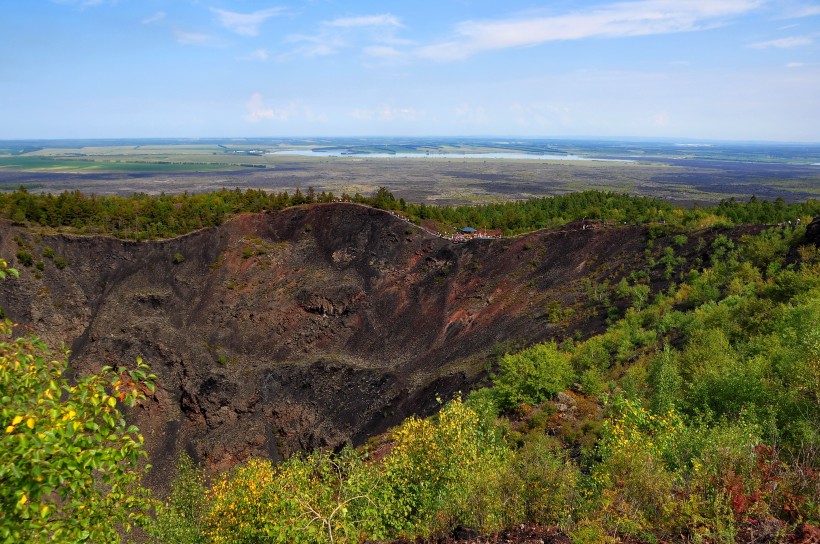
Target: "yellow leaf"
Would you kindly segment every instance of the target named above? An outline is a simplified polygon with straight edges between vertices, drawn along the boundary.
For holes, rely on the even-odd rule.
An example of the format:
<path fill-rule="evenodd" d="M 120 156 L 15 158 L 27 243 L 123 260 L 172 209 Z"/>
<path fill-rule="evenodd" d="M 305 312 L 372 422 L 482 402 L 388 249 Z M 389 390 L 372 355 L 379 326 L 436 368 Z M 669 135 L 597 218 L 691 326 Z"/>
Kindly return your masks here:
<path fill-rule="evenodd" d="M 13 419 L 12 425 L 16 425 L 20 423 L 23 419 L 23 417 L 18 415 Z"/>
<path fill-rule="evenodd" d="M 15 427 L 10 425 L 10 426 L 7 427 L 5 431 L 7 434 L 10 433 L 12 433 L 15 429 Z"/>
<path fill-rule="evenodd" d="M 25 492 L 17 503 L 21 506 L 25 504 L 28 500 L 27 495 L 26 497 Z"/>
<path fill-rule="evenodd" d="M 35 425 L 35 418 L 31 417 L 27 419 L 26 424 L 28 428 L 33 429 Z"/>
<path fill-rule="evenodd" d="M 116 406 L 116 399 L 112 396 L 113 397 L 109 397 L 107 403 L 108 401 L 109 406 L 113 407 L 112 408 Z"/>

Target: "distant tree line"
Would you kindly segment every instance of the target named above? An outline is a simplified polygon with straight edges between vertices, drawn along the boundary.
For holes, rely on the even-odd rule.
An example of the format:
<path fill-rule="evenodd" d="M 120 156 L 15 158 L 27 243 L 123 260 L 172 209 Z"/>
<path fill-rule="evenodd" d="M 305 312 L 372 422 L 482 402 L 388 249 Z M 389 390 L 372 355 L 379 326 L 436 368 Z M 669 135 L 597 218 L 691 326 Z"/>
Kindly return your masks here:
<path fill-rule="evenodd" d="M 16 222 L 26 222 L 54 228 L 67 228 L 77 233 L 110 235 L 121 238 L 141 240 L 173 237 L 201 228 L 221 225 L 230 215 L 245 212 L 274 211 L 297 205 L 334 202 L 339 200 L 350 201 L 400 213 L 414 223 L 431 222 L 441 228 L 469 226 L 503 231 L 508 235 L 558 226 L 581 219 L 634 224 L 663 224 L 682 227 L 696 227 L 740 223 L 775 224 L 820 215 L 820 201 L 812 199 L 802 203 L 788 204 L 779 198 L 772 202 L 753 197 L 748 201 L 725 200 L 716 206 L 685 209 L 660 199 L 599 191 L 588 191 L 517 201 L 469 206 L 443 206 L 411 203 L 398 199 L 383 186 L 372 196 L 342 194 L 339 198 L 331 192 L 316 192 L 312 187 L 303 193 L 298 187 L 293 193 L 258 190 L 224 189 L 212 192 L 150 195 L 140 192 L 129 196 L 101 196 L 68 190 L 56 196 L 49 193 L 32 193 L 22 187 L 13 192 L 0 193 L 0 213 Z"/>
<path fill-rule="evenodd" d="M 469 226 L 503 231 L 507 234 L 517 234 L 544 228 L 558 227 L 573 221 L 583 220 L 638 224 L 658 223 L 681 227 L 699 227 L 720 224 L 777 224 L 820 215 L 820 201 L 812 199 L 802 203 L 788 204 L 781 198 L 771 201 L 760 200 L 753 196 L 745 203 L 733 199 L 723 200 L 717 206 L 687 209 L 656 198 L 601 191 L 585 191 L 554 196 L 479 205 L 443 206 L 407 203 L 402 199 L 397 199 L 383 187 L 371 198 L 362 198 L 362 202 L 378 208 L 401 212 L 414 222 L 429 220 L 453 226 Z"/>
<path fill-rule="evenodd" d="M 79 191 L 66 191 L 56 196 L 49 193 L 30 193 L 23 187 L 11 193 L 0 194 L 0 213 L 16 222 L 28 222 L 54 228 L 67 227 L 81 233 L 110 235 L 121 238 L 142 240 L 177 236 L 200 228 L 218 226 L 229 216 L 236 213 L 280 210 L 290 206 L 320 202 L 332 202 L 338 198 L 331 193 L 316 193 L 311 187 L 305 195 L 298 187 L 292 195 L 287 192 L 271 193 L 261 190 L 222 190 L 205 193 L 185 193 L 174 195 L 137 193 L 130 196 L 109 196 L 87 195 Z"/>

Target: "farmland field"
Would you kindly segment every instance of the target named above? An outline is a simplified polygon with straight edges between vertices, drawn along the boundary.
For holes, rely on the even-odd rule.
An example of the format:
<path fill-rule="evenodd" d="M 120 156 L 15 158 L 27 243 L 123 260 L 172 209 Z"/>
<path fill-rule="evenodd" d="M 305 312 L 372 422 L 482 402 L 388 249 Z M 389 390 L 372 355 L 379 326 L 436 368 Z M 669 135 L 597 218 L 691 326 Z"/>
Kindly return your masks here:
<path fill-rule="evenodd" d="M 599 189 L 658 197 L 684 204 L 715 202 L 725 198 L 747 199 L 751 196 L 792 201 L 820 197 L 820 146 L 805 145 L 541 140 L 466 139 L 331 139 L 175 140 L 0 141 L 0 190 L 12 190 L 22 185 L 31 190 L 54 192 L 73 190 L 101 194 L 115 194 L 204 191 L 225 187 L 260 188 L 278 191 L 312 187 L 318 191 L 373 193 L 381 185 L 407 200 L 432 203 L 478 203 L 564 193 L 587 189 Z"/>

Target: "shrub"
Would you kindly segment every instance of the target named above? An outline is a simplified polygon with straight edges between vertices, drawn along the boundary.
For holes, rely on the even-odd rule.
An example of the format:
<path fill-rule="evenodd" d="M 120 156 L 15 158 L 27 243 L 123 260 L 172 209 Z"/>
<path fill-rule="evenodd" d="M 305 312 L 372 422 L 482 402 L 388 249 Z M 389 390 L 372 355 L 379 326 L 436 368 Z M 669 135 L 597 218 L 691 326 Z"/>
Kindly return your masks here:
<path fill-rule="evenodd" d="M 173 256 L 173 260 L 172 260 L 174 264 L 181 264 L 185 259 L 184 255 L 179 252 L 176 252 Z"/>
<path fill-rule="evenodd" d="M 62 270 L 68 266 L 68 262 L 66 258 L 63 256 L 59 256 L 54 258 L 54 264 L 57 268 Z"/>
<path fill-rule="evenodd" d="M 579 477 L 578 469 L 568 458 L 566 453 L 560 449 L 560 445 L 543 434 L 537 433 L 530 438 L 516 456 L 515 470 L 522 482 L 520 493 L 525 510 L 526 519 L 537 523 L 551 525 L 568 522 L 571 518 L 576 501 L 576 488 Z"/>
<path fill-rule="evenodd" d="M 322 451 L 296 456 L 275 467 L 268 460 L 252 459 L 222 476 L 206 495 L 210 508 L 203 521 L 205 538 L 215 543 L 297 542 L 301 543 L 360 542 L 366 539 L 389 539 L 405 534 L 426 535 L 453 528 L 457 524 L 467 524 L 486 529 L 499 529 L 509 521 L 519 519 L 519 509 L 510 506 L 521 490 L 512 484 L 509 458 L 498 434 L 470 408 L 457 399 L 445 406 L 437 416 L 426 420 L 410 418 L 393 432 L 394 447 L 381 463 L 367 463 L 363 453 L 347 448 L 337 455 Z"/>
<path fill-rule="evenodd" d="M 600 463 L 593 470 L 593 478 L 599 490 L 598 507 L 608 526 L 621 534 L 640 535 L 653 531 L 657 534 L 670 534 L 676 526 L 674 489 L 675 475 L 672 469 L 683 428 L 683 422 L 674 410 L 662 415 L 653 414 L 644 408 L 638 401 L 618 396 L 614 398 L 611 406 L 612 414 L 604 424 L 602 440 L 599 446 Z"/>
<path fill-rule="evenodd" d="M 445 406 L 434 419 L 424 420 L 412 417 L 392 434 L 396 445 L 384 462 L 384 469 L 391 495 L 389 503 L 392 514 L 387 517 L 391 529 L 398 532 L 412 528 L 423 536 L 452 526 L 460 520 L 474 520 L 471 507 L 476 499 L 471 496 L 476 484 L 499 467 L 506 449 L 495 434 L 487 435 L 478 414 L 456 398 Z"/>
<path fill-rule="evenodd" d="M 54 250 L 52 247 L 48 246 L 44 246 L 42 250 L 42 257 L 52 259 L 54 256 Z"/>
<path fill-rule="evenodd" d="M 20 250 L 16 253 L 16 257 L 19 262 L 23 265 L 27 267 L 31 267 L 34 261 L 32 254 L 27 251 Z"/>
<path fill-rule="evenodd" d="M 535 405 L 551 398 L 559 392 L 564 390 L 572 383 L 574 375 L 569 355 L 560 351 L 554 342 L 538 344 L 519 353 L 503 355 L 498 373 L 494 379 L 494 387 L 500 406 L 504 409 L 510 410 L 523 403 Z"/>
<path fill-rule="evenodd" d="M 568 534 L 573 544 L 613 544 L 620 543 L 621 540 L 609 534 L 599 518 L 590 518 L 581 520 L 575 525 L 571 529 Z"/>
<path fill-rule="evenodd" d="M 641 447 L 640 443 L 633 442 L 613 451 L 596 469 L 596 476 L 603 488 L 600 509 L 612 531 L 626 535 L 641 536 L 650 533 L 665 535 L 673 533 L 676 521 L 674 516 L 676 503 L 673 493 L 674 474 L 665 468 L 663 461 L 655 454 Z"/>
<path fill-rule="evenodd" d="M 294 537 L 298 534 L 295 521 L 299 514 L 295 501 L 283 499 L 274 483 L 277 472 L 268 460 L 253 459 L 222 475 L 206 495 L 210 508 L 204 522 L 204 532 L 208 540 L 215 544 L 226 543 L 249 543 L 298 541 Z M 277 527 L 283 517 L 291 522 L 291 526 Z M 278 535 L 272 534 L 275 529 L 281 529 Z"/>
<path fill-rule="evenodd" d="M 652 359 L 649 369 L 649 382 L 653 391 L 651 406 L 655 413 L 666 413 L 679 404 L 682 384 L 677 362 L 677 352 L 666 346 L 662 352 Z"/>
<path fill-rule="evenodd" d="M 639 310 L 643 308 L 648 301 L 650 293 L 650 287 L 644 284 L 637 284 L 631 287 L 631 294 L 634 307 Z"/>
<path fill-rule="evenodd" d="M 157 544 L 200 544 L 205 542 L 202 527 L 206 506 L 205 500 L 206 492 L 204 481 L 204 471 L 195 465 L 191 458 L 184 451 L 177 460 L 177 474 L 172 484 L 171 496 L 165 502 L 157 504 L 155 519 L 147 526 L 147 531 Z"/>
<path fill-rule="evenodd" d="M 580 377 L 580 383 L 583 393 L 591 397 L 598 397 L 603 391 L 605 386 L 603 376 L 597 368 L 589 368 L 582 373 Z"/>
<path fill-rule="evenodd" d="M 10 322 L 0 323 L 0 334 L 7 339 L 0 344 L 0 390 L 4 399 L 0 409 L 0 421 L 4 429 L 0 443 L 0 480 L 3 490 L 0 494 L 0 538 L 5 542 L 81 542 L 120 542 L 120 532 L 145 519 L 149 501 L 138 485 L 141 475 L 137 462 L 143 457 L 142 438 L 135 427 L 127 425 L 123 415 L 117 408 L 119 402 L 131 407 L 154 387 L 140 359 L 135 370 L 103 368 L 102 374 L 67 378 L 68 362 L 66 354 L 54 354 L 36 337 L 9 340 L 12 333 Z"/>

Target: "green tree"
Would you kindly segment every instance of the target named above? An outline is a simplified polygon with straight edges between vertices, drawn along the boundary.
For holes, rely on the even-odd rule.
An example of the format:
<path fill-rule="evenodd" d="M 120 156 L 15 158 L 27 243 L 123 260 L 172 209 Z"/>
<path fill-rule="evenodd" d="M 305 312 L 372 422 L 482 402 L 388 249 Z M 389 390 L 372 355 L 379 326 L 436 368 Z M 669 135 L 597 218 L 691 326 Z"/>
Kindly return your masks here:
<path fill-rule="evenodd" d="M 119 542 L 121 531 L 144 519 L 150 502 L 139 486 L 143 439 L 134 426 L 128 426 L 117 405 L 133 406 L 154 388 L 147 366 L 139 359 L 135 370 L 104 368 L 101 374 L 80 377 L 70 382 L 66 376 L 68 365 L 66 353 L 54 354 L 38 337 L 12 339 L 12 323 L 4 320 L 0 325 L 0 411 L 0 542 Z"/>
<path fill-rule="evenodd" d="M 523 403 L 534 405 L 544 401 L 567 388 L 572 382 L 574 375 L 569 355 L 558 350 L 555 342 L 538 344 L 519 353 L 503 355 L 498 374 L 494 380 L 495 389 L 501 408 L 511 409 Z"/>
<path fill-rule="evenodd" d="M 172 484 L 171 496 L 163 503 L 157 505 L 155 518 L 147 528 L 148 532 L 158 544 L 174 543 L 179 544 L 199 544 L 206 541 L 203 532 L 203 518 L 206 512 L 206 491 L 204 470 L 196 465 L 192 459 L 183 451 L 177 462 L 177 475 Z"/>

